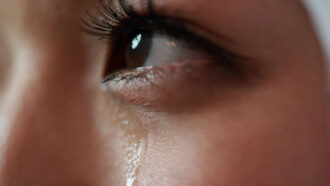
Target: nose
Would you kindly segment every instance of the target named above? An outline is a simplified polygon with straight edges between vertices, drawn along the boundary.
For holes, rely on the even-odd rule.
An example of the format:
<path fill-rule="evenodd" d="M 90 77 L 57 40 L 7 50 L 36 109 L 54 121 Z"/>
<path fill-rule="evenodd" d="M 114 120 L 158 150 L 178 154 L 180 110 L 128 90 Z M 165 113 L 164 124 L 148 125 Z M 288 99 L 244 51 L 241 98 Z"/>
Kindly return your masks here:
<path fill-rule="evenodd" d="M 102 161 L 100 152 L 101 144 L 93 117 L 93 91 L 88 88 L 83 77 L 86 69 L 82 63 L 77 69 L 77 63 L 70 60 L 57 61 L 50 59 L 38 59 L 32 62 L 25 59 L 26 65 L 18 64 L 12 71 L 13 75 L 8 89 L 4 95 L 5 102 L 1 105 L 1 139 L 2 144 L 0 158 L 0 186 L 51 186 L 56 185 L 69 186 L 80 185 L 78 186 L 98 185 L 99 178 L 97 177 Z"/>

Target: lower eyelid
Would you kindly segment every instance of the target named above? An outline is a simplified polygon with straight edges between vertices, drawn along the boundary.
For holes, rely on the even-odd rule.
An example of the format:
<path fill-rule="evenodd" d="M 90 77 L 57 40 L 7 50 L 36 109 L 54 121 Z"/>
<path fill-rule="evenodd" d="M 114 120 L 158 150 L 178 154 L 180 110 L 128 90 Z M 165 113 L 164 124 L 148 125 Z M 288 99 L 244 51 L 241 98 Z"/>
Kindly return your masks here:
<path fill-rule="evenodd" d="M 225 91 L 225 89 L 232 85 L 232 77 L 229 77 L 225 69 L 219 65 L 208 63 L 202 63 L 198 64 L 180 64 L 164 67 L 141 68 L 140 70 L 126 71 L 112 77 L 112 80 L 107 81 L 103 85 L 107 93 L 111 94 L 115 98 L 132 105 L 147 109 L 157 109 L 176 108 L 193 104 L 197 104 L 206 100 L 211 100 L 210 97 L 215 94 L 217 90 Z"/>

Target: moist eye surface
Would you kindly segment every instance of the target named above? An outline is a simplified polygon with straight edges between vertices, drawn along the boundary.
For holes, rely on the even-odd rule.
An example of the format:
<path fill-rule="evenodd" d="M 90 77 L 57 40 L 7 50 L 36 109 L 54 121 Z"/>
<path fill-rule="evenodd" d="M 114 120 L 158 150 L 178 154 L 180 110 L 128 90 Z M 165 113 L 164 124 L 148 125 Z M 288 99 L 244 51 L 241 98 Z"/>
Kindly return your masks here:
<path fill-rule="evenodd" d="M 152 41 L 151 34 L 147 32 L 139 32 L 137 33 L 132 35 L 132 36 L 129 40 L 126 47 L 124 47 L 125 52 L 124 53 L 125 57 L 124 57 L 126 65 L 128 69 L 133 69 L 138 67 L 142 67 L 146 66 L 145 63 L 148 57 L 152 43 Z"/>
<path fill-rule="evenodd" d="M 187 63 L 191 62 L 195 59 L 200 59 L 205 57 L 207 55 L 203 52 L 198 50 L 198 48 L 188 43 L 184 40 L 171 36 L 167 34 L 154 31 L 140 31 L 133 34 L 126 39 L 125 38 L 118 42 L 116 44 L 119 49 L 118 51 L 113 53 L 113 58 L 110 62 L 109 70 L 108 71 L 109 73 L 125 69 L 131 70 L 140 67 L 159 67 L 168 66 L 180 63 Z M 120 66 L 122 69 L 114 69 L 113 66 Z M 124 63 L 122 64 L 115 65 L 115 63 Z M 118 46 L 122 45 L 122 47 L 118 47 Z"/>

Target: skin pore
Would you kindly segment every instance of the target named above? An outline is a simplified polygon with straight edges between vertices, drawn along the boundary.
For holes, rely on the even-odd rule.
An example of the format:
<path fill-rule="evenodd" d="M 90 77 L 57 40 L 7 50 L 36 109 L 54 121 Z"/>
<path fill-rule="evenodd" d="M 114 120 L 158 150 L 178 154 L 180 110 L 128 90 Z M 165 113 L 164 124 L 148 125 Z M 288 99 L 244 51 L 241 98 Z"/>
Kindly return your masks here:
<path fill-rule="evenodd" d="M 308 16 L 299 1 L 269 0 L 153 0 L 153 10 L 157 15 L 176 18 L 184 22 L 188 31 L 200 36 L 218 46 L 239 56 L 237 64 L 241 77 L 222 75 L 227 70 L 216 66 L 192 66 L 190 73 L 182 73 L 183 69 L 175 68 L 173 75 L 164 74 L 164 80 L 152 75 L 144 84 L 134 80 L 125 86 L 112 86 L 110 81 L 105 88 L 100 84 L 104 79 L 104 73 L 116 44 L 112 39 L 106 42 L 80 31 L 81 19 L 86 19 L 86 9 L 94 13 L 98 2 L 86 0 L 0 0 L 0 186 L 46 186 L 139 185 L 162 185 L 199 186 L 203 185 L 250 186 L 262 185 L 273 186 L 325 186 L 330 184 L 329 122 L 328 94 L 323 55 Z M 143 3 L 131 0 L 131 4 L 138 7 Z M 209 58 L 201 58 L 202 65 L 209 62 Z M 157 63 L 157 53 L 154 53 L 153 63 Z"/>

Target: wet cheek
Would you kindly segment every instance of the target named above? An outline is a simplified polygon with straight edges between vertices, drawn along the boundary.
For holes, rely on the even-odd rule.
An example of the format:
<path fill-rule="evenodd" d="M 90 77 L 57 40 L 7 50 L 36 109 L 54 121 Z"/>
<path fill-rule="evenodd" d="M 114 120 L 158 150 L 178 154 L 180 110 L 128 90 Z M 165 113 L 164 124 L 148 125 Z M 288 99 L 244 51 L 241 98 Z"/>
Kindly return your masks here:
<path fill-rule="evenodd" d="M 142 185 L 158 185 L 162 183 L 169 185 L 192 185 L 196 186 L 203 185 L 245 185 L 249 183 L 253 185 L 282 185 L 286 183 L 293 185 L 298 181 L 310 183 L 309 176 L 315 174 L 325 157 L 319 156 L 317 140 L 310 136 L 306 137 L 304 129 L 290 126 L 293 118 L 287 113 L 277 111 L 280 119 L 269 119 L 274 113 L 272 107 L 261 111 L 251 107 L 249 111 L 245 111 L 238 108 L 229 113 L 219 108 L 216 113 L 209 110 L 198 114 L 170 116 L 165 114 L 149 114 L 150 119 L 144 121 L 143 123 L 149 122 L 145 148 L 140 159 L 139 168 L 137 174 L 137 181 Z M 261 114 L 252 116 L 254 111 Z M 314 145 L 310 145 L 309 141 L 313 141 Z M 312 166 L 305 162 L 313 162 Z M 280 118 L 287 118 L 285 122 Z"/>
<path fill-rule="evenodd" d="M 230 183 L 236 170 L 240 165 L 238 160 L 244 152 L 232 150 L 230 144 L 224 142 L 226 137 L 223 136 L 219 127 L 212 129 L 220 132 L 213 134 L 211 128 L 212 124 L 184 118 L 174 118 L 162 113 L 151 114 L 146 112 L 138 112 L 134 107 L 130 107 L 108 97 L 101 112 L 103 116 L 101 120 L 105 121 L 102 128 L 105 138 L 111 138 L 111 144 L 117 148 L 117 153 L 114 157 L 113 161 L 117 162 L 118 166 L 116 170 L 120 170 L 121 178 L 127 185 L 133 185 L 137 183 L 143 185 L 159 185 L 160 183 L 168 185 L 204 185 L 208 183 Z M 113 132 L 115 128 L 117 132 Z"/>
<path fill-rule="evenodd" d="M 104 134 L 104 139 L 108 138 L 111 144 L 116 150 L 116 155 L 112 156 L 114 161 L 118 166 L 116 170 L 120 173 L 121 183 L 129 186 L 137 184 L 152 185 L 166 184 L 171 185 L 175 184 L 173 177 L 176 174 L 184 175 L 193 164 L 188 164 L 187 158 L 191 159 L 191 156 L 185 156 L 189 149 L 190 144 L 188 139 L 179 136 L 177 128 L 166 120 L 166 116 L 162 117 L 152 117 L 144 112 L 140 112 L 133 107 L 128 106 L 121 103 L 114 99 L 108 99 L 100 111 L 102 118 L 102 131 Z M 182 162 L 184 166 L 180 166 L 180 161 Z"/>
<path fill-rule="evenodd" d="M 312 117 L 310 110 L 316 109 L 300 109 L 309 107 L 305 104 L 287 104 L 287 96 L 279 96 L 284 93 L 283 88 L 259 91 L 254 90 L 244 91 L 244 94 L 231 92 L 232 97 L 227 99 L 215 100 L 210 104 L 197 107 L 200 109 L 189 112 L 176 112 L 172 113 L 139 111 L 137 107 L 117 101 L 104 92 L 106 100 L 102 102 L 106 105 L 103 109 L 105 116 L 113 119 L 106 119 L 108 126 L 117 127 L 118 143 L 118 153 L 116 161 L 120 163 L 120 169 L 126 184 L 157 185 L 161 183 L 165 185 L 195 186 L 204 185 L 247 185 L 246 183 L 253 185 L 294 185 L 298 182 L 307 183 L 313 182 L 310 175 L 314 175 L 318 178 L 325 160 L 320 145 L 322 145 L 322 136 L 317 133 L 317 126 L 309 123 L 321 123 L 310 118 L 320 118 L 319 114 Z M 288 98 L 297 102 L 296 93 Z"/>
<path fill-rule="evenodd" d="M 198 185 L 198 181 L 197 183 L 196 180 L 200 180 L 201 175 L 198 163 L 201 157 L 198 157 L 196 151 L 197 149 L 194 143 L 190 139 L 185 136 L 181 134 L 177 134 L 177 132 L 169 128 L 165 129 L 161 127 L 159 127 L 163 129 L 158 129 L 153 131 L 149 133 L 148 142 L 148 146 L 146 151 L 143 157 L 138 176 L 138 182 L 143 185 L 159 185 L 160 183 L 166 185 Z"/>
<path fill-rule="evenodd" d="M 143 115 L 130 108 L 129 106 L 123 104 L 108 94 L 103 92 L 99 97 L 98 108 L 99 108 L 96 114 L 99 125 L 100 132 L 102 133 L 102 137 L 107 144 L 108 148 L 106 149 L 116 149 L 113 151 L 109 151 L 109 155 L 111 155 L 111 159 L 109 158 L 109 163 L 114 162 L 114 166 L 116 171 L 115 175 L 118 185 L 125 185 L 130 186 L 136 183 L 138 172 L 141 162 L 141 160 L 144 155 L 148 145 L 148 130 L 146 126 L 142 121 Z"/>

